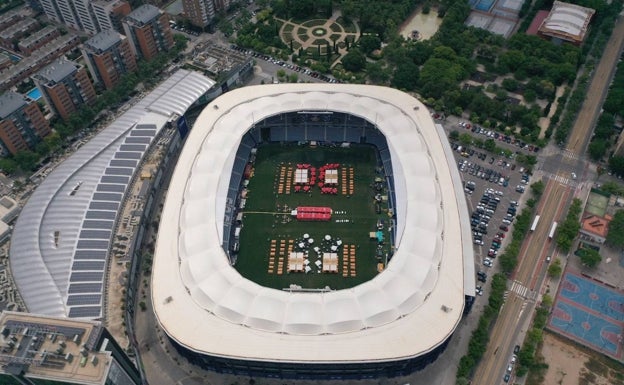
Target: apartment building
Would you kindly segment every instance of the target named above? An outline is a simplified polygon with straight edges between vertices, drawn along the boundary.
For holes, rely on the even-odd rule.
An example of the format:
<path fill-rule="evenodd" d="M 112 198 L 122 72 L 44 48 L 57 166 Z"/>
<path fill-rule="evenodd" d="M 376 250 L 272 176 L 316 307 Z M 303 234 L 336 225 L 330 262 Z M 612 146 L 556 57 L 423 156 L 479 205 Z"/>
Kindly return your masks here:
<path fill-rule="evenodd" d="M 136 59 L 135 55 L 127 38 L 114 30 L 111 29 L 101 32 L 85 42 L 82 49 L 82 53 L 93 79 L 96 83 L 103 84 L 106 89 L 110 89 L 114 87 L 124 74 L 136 71 L 137 67 Z"/>
<path fill-rule="evenodd" d="M 152 5 L 146 4 L 131 12 L 123 21 L 124 30 L 137 57 L 141 57 L 148 61 L 161 52 L 167 51 L 172 48 L 174 43 L 171 29 L 169 25 L 168 17 L 158 8 Z"/>
<path fill-rule="evenodd" d="M 44 99 L 54 113 L 60 115 L 63 120 L 66 120 L 83 105 L 92 105 L 96 100 L 96 94 L 86 69 L 82 66 L 63 57 L 50 64 L 31 77 L 40 90 Z"/>
<path fill-rule="evenodd" d="M 8 91 L 0 96 L 0 145 L 4 154 L 15 154 L 20 151 L 33 148 L 39 141 L 50 133 L 51 129 L 48 122 L 35 102 L 28 102 L 23 95 L 18 94 L 12 91 Z"/>

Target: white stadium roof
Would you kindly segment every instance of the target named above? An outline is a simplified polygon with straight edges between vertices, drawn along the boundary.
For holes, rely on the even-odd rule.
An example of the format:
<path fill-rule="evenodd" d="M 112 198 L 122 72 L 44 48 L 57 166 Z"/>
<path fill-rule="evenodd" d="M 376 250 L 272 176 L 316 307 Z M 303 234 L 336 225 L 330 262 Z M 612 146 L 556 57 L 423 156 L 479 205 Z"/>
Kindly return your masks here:
<path fill-rule="evenodd" d="M 152 272 L 152 296 L 155 313 L 166 333 L 187 349 L 210 355 L 247 360 L 310 363 L 384 361 L 412 358 L 433 350 L 450 337 L 461 319 L 464 306 L 465 280 L 474 288 L 474 277 L 464 277 L 464 265 L 473 266 L 470 234 L 467 230 L 467 213 L 459 176 L 443 132 L 436 128 L 425 106 L 413 97 L 394 89 L 373 86 L 322 84 L 250 86 L 229 92 L 208 105 L 195 123 L 178 160 L 162 214 Z M 397 204 L 396 252 L 385 270 L 371 280 L 349 289 L 321 293 L 296 293 L 266 288 L 244 278 L 232 267 L 221 245 L 227 194 L 234 158 L 242 137 L 254 123 L 276 114 L 301 110 L 345 112 L 372 121 L 386 137 L 392 158 Z"/>
<path fill-rule="evenodd" d="M 105 278 L 105 271 L 112 240 L 115 221 L 126 190 L 149 145 L 168 121 L 183 113 L 213 85 L 213 81 L 195 72 L 180 70 L 138 102 L 51 172 L 34 192 L 19 216 L 13 232 L 10 253 L 10 264 L 16 284 L 30 312 L 52 316 L 88 318 L 101 318 Z"/>
<path fill-rule="evenodd" d="M 578 43 L 583 41 L 590 21 L 596 10 L 584 7 L 574 4 L 557 1 L 555 1 L 549 14 L 544 20 L 539 29 L 540 32 L 546 35 L 560 38 L 567 41 L 572 41 Z"/>

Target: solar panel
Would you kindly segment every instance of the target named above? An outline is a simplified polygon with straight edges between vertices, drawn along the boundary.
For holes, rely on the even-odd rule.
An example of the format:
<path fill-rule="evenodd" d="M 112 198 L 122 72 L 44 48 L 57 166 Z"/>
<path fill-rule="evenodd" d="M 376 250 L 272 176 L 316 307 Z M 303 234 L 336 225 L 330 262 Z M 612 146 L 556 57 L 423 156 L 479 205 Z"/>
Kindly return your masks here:
<path fill-rule="evenodd" d="M 69 294 L 84 293 L 100 293 L 102 290 L 102 283 L 74 283 L 69 286 L 68 292 Z"/>
<path fill-rule="evenodd" d="M 112 229 L 113 225 L 113 221 L 95 220 L 87 220 L 83 221 L 83 228 L 94 229 Z"/>
<path fill-rule="evenodd" d="M 108 241 L 98 240 L 79 240 L 77 246 L 78 249 L 104 249 L 104 250 L 108 249 Z"/>
<path fill-rule="evenodd" d="M 96 189 L 97 191 L 106 192 L 116 192 L 123 193 L 125 190 L 125 185 L 113 184 L 99 184 Z"/>
<path fill-rule="evenodd" d="M 68 306 L 79 305 L 95 305 L 101 302 L 101 294 L 88 294 L 86 295 L 72 295 L 68 296 L 67 303 Z"/>
<path fill-rule="evenodd" d="M 68 316 L 71 318 L 94 317 L 99 317 L 101 312 L 101 306 L 87 306 L 83 307 L 71 307 Z"/>
<path fill-rule="evenodd" d="M 130 178 L 125 176 L 102 176 L 101 180 L 99 181 L 102 183 L 112 183 L 128 185 Z M 121 161 L 121 160 L 117 162 L 127 162 L 125 161 Z M 127 161 L 130 162 L 132 161 Z"/>
<path fill-rule="evenodd" d="M 79 238 L 84 239 L 103 239 L 107 240 L 110 239 L 111 233 L 111 231 L 103 230 L 82 230 L 80 233 Z"/>
<path fill-rule="evenodd" d="M 103 271 L 105 262 L 103 261 L 75 261 L 72 265 L 72 270 L 77 271 L 94 270 L 99 271 Z"/>
<path fill-rule="evenodd" d="M 140 159 L 142 155 L 142 153 L 136 152 L 116 152 L 115 155 L 115 159 Z"/>
<path fill-rule="evenodd" d="M 115 211 L 115 213 L 118 209 L 119 205 L 118 203 L 110 202 L 91 202 L 89 206 L 89 209 L 100 210 L 104 210 Z"/>
<path fill-rule="evenodd" d="M 85 259 L 90 260 L 105 260 L 107 255 L 107 251 L 105 250 L 77 250 L 74 254 L 74 259 L 83 260 Z"/>
<path fill-rule="evenodd" d="M 122 198 L 122 194 L 106 193 L 94 193 L 93 198 L 94 201 L 109 201 L 120 202 Z"/>
<path fill-rule="evenodd" d="M 120 175 L 120 176 L 124 175 L 131 176 L 133 173 L 133 169 L 129 168 L 108 167 L 105 171 L 105 175 Z"/>
<path fill-rule="evenodd" d="M 135 129 L 152 129 L 152 130 L 156 129 L 156 125 L 151 123 L 140 123 L 135 126 Z"/>
<path fill-rule="evenodd" d="M 144 152 L 147 146 L 146 145 L 136 144 L 124 144 L 120 146 L 120 151 L 133 151 Z"/>
<path fill-rule="evenodd" d="M 106 211 L 88 210 L 86 214 L 86 218 L 89 219 L 105 219 L 114 220 L 116 217 L 116 212 L 110 211 Z"/>
<path fill-rule="evenodd" d="M 70 283 L 79 282 L 101 282 L 103 278 L 104 272 L 72 272 L 70 276 Z"/>
<path fill-rule="evenodd" d="M 156 134 L 156 130 L 145 130 L 135 129 L 134 131 L 133 129 L 130 135 L 130 136 L 135 137 L 154 137 Z"/>
<path fill-rule="evenodd" d="M 137 166 L 138 162 L 137 160 L 118 159 L 114 159 L 112 160 L 111 160 L 109 165 L 111 166 L 118 167 L 133 167 L 133 168 Z"/>
<path fill-rule="evenodd" d="M 125 143 L 132 144 L 148 144 L 151 142 L 151 138 L 147 137 L 127 137 L 126 136 Z"/>

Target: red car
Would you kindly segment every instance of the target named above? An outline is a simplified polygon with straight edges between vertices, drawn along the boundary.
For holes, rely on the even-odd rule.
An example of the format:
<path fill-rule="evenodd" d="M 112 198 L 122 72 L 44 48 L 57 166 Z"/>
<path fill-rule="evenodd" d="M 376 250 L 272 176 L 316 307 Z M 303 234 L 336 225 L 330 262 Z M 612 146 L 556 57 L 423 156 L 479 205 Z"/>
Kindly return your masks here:
<path fill-rule="evenodd" d="M 499 229 L 505 231 L 506 233 L 509 229 L 508 226 L 504 225 L 501 225 L 499 228 Z"/>
<path fill-rule="evenodd" d="M 501 238 L 505 238 L 505 233 L 503 232 L 499 232 L 495 235 Z"/>

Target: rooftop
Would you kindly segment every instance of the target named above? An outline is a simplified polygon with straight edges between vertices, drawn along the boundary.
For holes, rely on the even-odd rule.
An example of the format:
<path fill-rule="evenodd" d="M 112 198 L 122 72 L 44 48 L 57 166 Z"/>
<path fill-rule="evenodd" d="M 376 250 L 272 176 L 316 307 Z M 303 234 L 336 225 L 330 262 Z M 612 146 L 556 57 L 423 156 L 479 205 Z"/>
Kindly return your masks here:
<path fill-rule="evenodd" d="M 593 215 L 589 215 L 582 220 L 581 227 L 583 231 L 589 233 L 594 234 L 602 238 L 606 238 L 608 231 L 609 220 L 605 218 Z"/>
<path fill-rule="evenodd" d="M 84 43 L 85 47 L 90 50 L 96 53 L 100 53 L 108 49 L 122 40 L 123 35 L 112 29 L 103 31 L 95 35 Z"/>
<path fill-rule="evenodd" d="M 53 25 L 48 25 L 42 29 L 37 31 L 22 39 L 19 44 L 22 46 L 27 47 L 31 44 L 35 43 L 36 42 L 43 37 L 57 30 L 57 27 Z"/>
<path fill-rule="evenodd" d="M 161 219 L 152 272 L 152 301 L 159 323 L 169 336 L 190 350 L 214 356 L 263 361 L 319 363 L 380 362 L 417 357 L 436 348 L 451 336 L 461 319 L 464 304 L 465 282 L 474 279 L 473 274 L 464 275 L 464 258 L 474 267 L 466 206 L 457 169 L 443 131 L 437 128 L 424 105 L 401 91 L 377 86 L 313 84 L 281 84 L 246 87 L 228 92 L 209 104 L 199 116 L 179 157 L 169 188 Z M 295 111 L 331 111 L 348 113 L 375 123 L 387 139 L 396 195 L 396 252 L 385 270 L 369 281 L 349 289 L 317 293 L 287 292 L 261 286 L 244 278 L 234 270 L 221 246 L 230 178 L 241 138 L 253 124 L 273 115 Z"/>
<path fill-rule="evenodd" d="M 8 91 L 0 95 L 0 120 L 5 118 L 27 104 L 23 96 L 12 91 Z"/>
<path fill-rule="evenodd" d="M 36 189 L 18 217 L 12 237 L 9 255 L 14 279 L 29 311 L 41 314 L 64 317 L 97 318 L 102 315 L 104 273 L 110 250 L 115 238 L 112 232 L 124 194 L 130 182 L 149 146 L 168 121 L 180 115 L 215 83 L 196 72 L 179 70 L 143 98 L 53 170 Z"/>
<path fill-rule="evenodd" d="M 46 317 L 32 314 L 5 311 L 0 314 L 0 348 L 2 352 L 0 359 L 1 366 L 0 371 L 11 374 L 23 372 L 27 378 L 44 378 L 48 380 L 62 381 L 71 379 L 72 383 L 91 384 L 104 384 L 112 363 L 111 353 L 107 351 L 94 351 L 95 345 L 100 335 L 102 327 L 99 322 L 85 321 Z"/>
<path fill-rule="evenodd" d="M 34 26 L 38 24 L 38 21 L 34 19 L 29 17 L 21 20 L 13 24 L 2 31 L 0 31 L 0 38 L 5 39 L 11 39 L 18 34 L 23 33 L 30 30 Z"/>
<path fill-rule="evenodd" d="M 54 84 L 62 81 L 68 77 L 76 72 L 79 67 L 78 64 L 65 58 L 66 57 L 61 57 L 45 67 L 35 75 L 41 82 Z"/>
<path fill-rule="evenodd" d="M 590 21 L 596 10 L 584 7 L 578 5 L 559 1 L 555 1 L 549 14 L 544 20 L 538 31 L 545 35 L 576 43 L 583 42 Z"/>
<path fill-rule="evenodd" d="M 142 25 L 149 23 L 161 15 L 161 10 L 153 5 L 148 4 L 144 4 L 130 13 L 127 17 L 128 20 L 136 23 Z"/>

